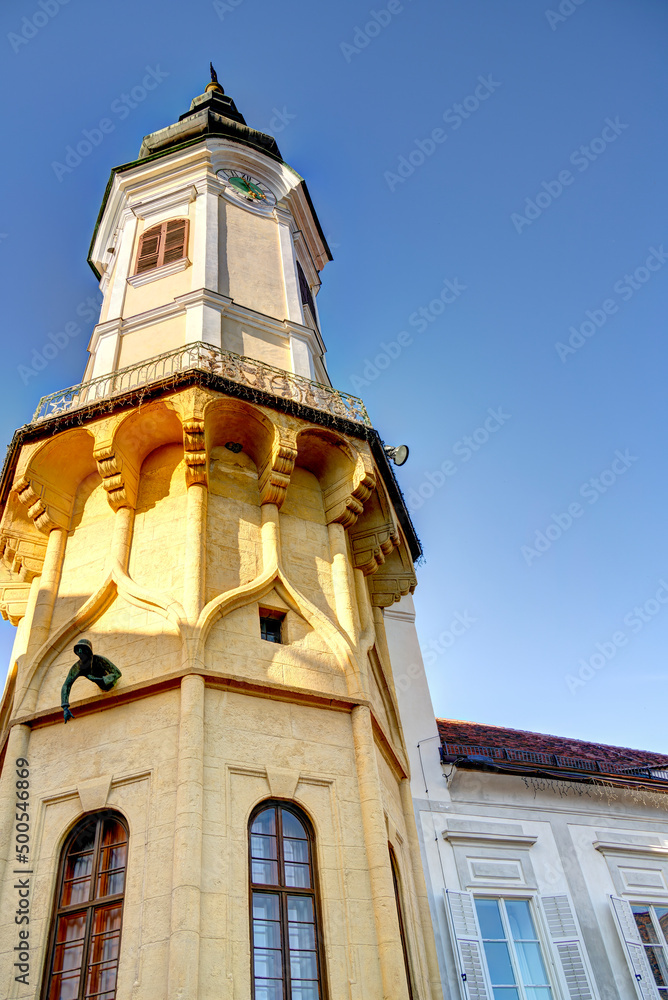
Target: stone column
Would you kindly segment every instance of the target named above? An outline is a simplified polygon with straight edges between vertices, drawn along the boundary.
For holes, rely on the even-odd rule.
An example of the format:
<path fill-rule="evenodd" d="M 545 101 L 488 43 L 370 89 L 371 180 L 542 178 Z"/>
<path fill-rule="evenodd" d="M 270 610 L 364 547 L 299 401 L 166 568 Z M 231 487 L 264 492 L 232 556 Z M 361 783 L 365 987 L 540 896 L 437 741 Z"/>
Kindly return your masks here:
<path fill-rule="evenodd" d="M 342 524 L 335 522 L 328 525 L 330 549 L 332 560 L 332 579 L 333 583 L 337 616 L 340 625 L 348 636 L 351 642 L 355 644 L 357 633 L 357 621 L 355 613 L 355 602 L 354 593 L 351 582 L 345 530 Z"/>
<path fill-rule="evenodd" d="M 191 674 L 182 679 L 181 690 L 175 829 L 174 845 L 168 979 L 168 1000 L 198 1000 L 202 850 L 204 719 L 204 681 L 201 676 Z"/>
<path fill-rule="evenodd" d="M 66 529 L 56 526 L 50 531 L 41 575 L 40 575 L 36 599 L 26 649 L 25 660 L 28 664 L 47 639 L 50 631 L 54 607 L 59 588 L 67 538 Z M 26 693 L 23 703 L 23 714 L 29 714 L 35 711 L 38 695 L 37 682 L 34 677 L 31 686 Z"/>
<path fill-rule="evenodd" d="M 370 711 L 367 706 L 359 705 L 352 710 L 352 725 L 364 836 L 370 880 L 383 988 L 383 1000 L 409 1000 L 388 845 L 388 839 L 384 816 Z"/>
<path fill-rule="evenodd" d="M 278 506 L 273 503 L 263 503 L 261 507 L 261 530 L 263 561 L 263 571 L 268 569 L 273 564 L 280 564 L 281 555 L 280 544 L 280 515 Z"/>
<path fill-rule="evenodd" d="M 135 513 L 133 509 L 127 506 L 119 507 L 114 516 L 112 548 L 112 558 L 118 562 L 123 572 L 127 573 L 129 565 Z"/>
<path fill-rule="evenodd" d="M 208 492 L 206 484 L 199 482 L 194 482 L 189 485 L 187 492 L 186 531 L 183 605 L 190 622 L 196 622 L 205 602 L 206 525 L 208 502 Z"/>

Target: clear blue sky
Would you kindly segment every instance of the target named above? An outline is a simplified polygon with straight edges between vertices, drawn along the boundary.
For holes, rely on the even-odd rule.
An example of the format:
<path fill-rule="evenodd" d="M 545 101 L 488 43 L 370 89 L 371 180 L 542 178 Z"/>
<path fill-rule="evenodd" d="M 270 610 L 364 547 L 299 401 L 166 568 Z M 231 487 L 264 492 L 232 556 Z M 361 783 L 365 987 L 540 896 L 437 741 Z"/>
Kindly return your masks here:
<path fill-rule="evenodd" d="M 175 121 L 206 84 L 210 59 L 251 126 L 274 131 L 285 159 L 305 176 L 336 260 L 327 266 L 319 302 L 333 384 L 362 396 L 384 440 L 409 444 L 412 455 L 398 474 L 425 550 L 416 597 L 421 642 L 430 649 L 428 670 L 436 714 L 667 752 L 668 552 L 666 542 L 666 294 L 668 275 L 665 175 L 668 9 L 662 0 L 507 1 L 403 0 L 317 4 L 303 0 L 201 0 L 89 3 L 80 0 L 6 0 L 1 11 L 4 177 L 0 207 L 0 278 L 4 290 L 1 440 L 30 418 L 39 396 L 80 381 L 91 322 L 86 302 L 98 289 L 84 258 L 111 166 L 135 159 L 143 135 Z M 69 173 L 53 167 L 105 117 L 114 126 Z M 39 374 L 25 373 L 45 343 L 72 321 L 82 328 Z M 3 622 L 0 643 L 6 661 L 13 630 Z M 140 90 L 149 66 L 158 82 L 152 91 Z"/>

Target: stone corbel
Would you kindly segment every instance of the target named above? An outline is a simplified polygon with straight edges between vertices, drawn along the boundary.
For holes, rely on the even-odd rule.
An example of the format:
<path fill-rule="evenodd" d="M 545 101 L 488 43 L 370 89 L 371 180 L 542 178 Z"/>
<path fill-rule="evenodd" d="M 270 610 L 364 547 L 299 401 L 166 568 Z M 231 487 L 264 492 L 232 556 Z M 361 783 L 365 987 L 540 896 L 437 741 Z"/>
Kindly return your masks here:
<path fill-rule="evenodd" d="M 410 593 L 414 592 L 417 582 L 416 575 L 404 540 L 400 538 L 400 544 L 390 555 L 381 569 L 369 577 L 369 589 L 372 606 L 384 608 L 388 607 Z"/>
<path fill-rule="evenodd" d="M 188 487 L 194 484 L 201 484 L 208 488 L 208 466 L 205 436 L 205 424 L 203 418 L 184 419 L 183 426 L 184 459 L 186 466 L 186 482 Z"/>
<path fill-rule="evenodd" d="M 35 576 L 41 574 L 46 551 L 46 539 L 27 537 L 11 532 L 3 532 L 0 542 L 0 557 L 4 566 L 22 582 L 29 584 Z"/>
<path fill-rule="evenodd" d="M 323 500 L 325 508 L 325 515 L 328 523 L 341 523 L 345 529 L 351 528 L 356 523 L 364 508 L 364 504 L 371 494 L 376 484 L 376 479 L 371 458 L 362 452 L 358 457 L 355 469 L 352 478 L 346 477 L 323 491 Z"/>
<path fill-rule="evenodd" d="M 13 490 L 21 504 L 27 508 L 27 514 L 41 533 L 48 534 L 54 527 L 60 527 L 68 529 L 73 502 L 73 498 L 60 493 L 34 477 L 23 476 L 14 483 Z"/>
<path fill-rule="evenodd" d="M 350 535 L 354 568 L 361 569 L 365 576 L 375 573 L 384 564 L 385 560 L 400 543 L 400 537 L 395 523 L 391 522 L 379 526 L 358 530 Z"/>
<path fill-rule="evenodd" d="M 274 440 L 270 454 L 260 470 L 258 483 L 261 503 L 272 503 L 280 508 L 285 498 L 297 455 L 296 433 L 288 428 L 280 428 L 278 436 Z"/>
<path fill-rule="evenodd" d="M 183 432 L 184 460 L 186 467 L 186 485 L 201 484 L 208 488 L 208 472 L 209 458 L 206 437 L 205 414 L 206 405 L 210 402 L 211 397 L 198 388 L 192 388 L 175 397 L 172 401 L 181 421 Z"/>
<path fill-rule="evenodd" d="M 29 583 L 10 583 L 4 585 L 0 584 L 0 615 L 5 621 L 9 621 L 13 626 L 18 626 L 21 620 L 25 616 L 31 587 Z"/>
<path fill-rule="evenodd" d="M 114 512 L 122 507 L 129 507 L 135 509 L 139 478 L 138 473 L 128 460 L 118 445 L 112 440 L 96 447 L 93 453 L 108 501 Z"/>

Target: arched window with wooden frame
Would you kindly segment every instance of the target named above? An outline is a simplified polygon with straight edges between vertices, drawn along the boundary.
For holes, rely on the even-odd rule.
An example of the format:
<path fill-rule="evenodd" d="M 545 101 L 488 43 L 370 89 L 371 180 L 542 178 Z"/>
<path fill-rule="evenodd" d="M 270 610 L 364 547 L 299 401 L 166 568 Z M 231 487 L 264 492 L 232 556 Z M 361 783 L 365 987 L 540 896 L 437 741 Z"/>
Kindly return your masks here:
<path fill-rule="evenodd" d="M 182 260 L 187 256 L 189 221 L 186 217 L 166 221 L 152 227 L 145 231 L 140 238 L 134 273 L 136 275 Z"/>
<path fill-rule="evenodd" d="M 107 811 L 88 816 L 79 822 L 69 836 L 62 851 L 44 985 L 42 993 L 43 1000 L 115 1000 L 119 957 L 128 844 L 128 832 L 124 821 L 118 814 Z"/>
<path fill-rule="evenodd" d="M 313 830 L 305 814 L 295 805 L 282 801 L 265 801 L 254 810 L 249 825 L 250 904 L 252 1000 L 326 1000 L 324 959 L 321 936 Z"/>
<path fill-rule="evenodd" d="M 405 969 L 409 1000 L 414 1000 L 415 996 L 413 986 L 405 924 L 404 920 L 401 893 L 401 886 L 398 865 L 393 847 L 388 844 L 395 897 Z"/>

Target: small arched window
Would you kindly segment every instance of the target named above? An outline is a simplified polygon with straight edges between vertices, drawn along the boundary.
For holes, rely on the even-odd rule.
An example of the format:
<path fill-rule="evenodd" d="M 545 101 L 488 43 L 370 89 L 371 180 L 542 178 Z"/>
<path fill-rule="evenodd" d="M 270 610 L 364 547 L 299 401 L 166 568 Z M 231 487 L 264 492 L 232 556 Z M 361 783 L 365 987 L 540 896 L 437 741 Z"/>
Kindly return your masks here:
<path fill-rule="evenodd" d="M 124 823 L 117 814 L 106 812 L 87 817 L 77 825 L 66 842 L 61 859 L 56 904 L 50 942 L 46 981 L 42 996 L 46 1000 L 115 1000 L 120 943 L 128 843 L 128 833 Z"/>
<path fill-rule="evenodd" d="M 167 221 L 152 227 L 144 232 L 140 239 L 135 271 L 137 275 L 186 258 L 189 223 L 189 219 L 181 218 Z"/>
<path fill-rule="evenodd" d="M 324 1000 L 325 995 L 322 944 L 318 926 L 318 906 L 312 832 L 307 819 L 295 806 L 280 802 L 265 802 L 255 810 L 250 822 L 249 851 L 251 902 L 252 1000 Z"/>
<path fill-rule="evenodd" d="M 388 844 L 389 850 L 397 912 L 405 968 L 408 993 L 410 1000 L 414 1000 L 414 995 L 405 926 L 404 922 L 400 886 L 399 872 L 396 857 L 392 846 Z"/>

